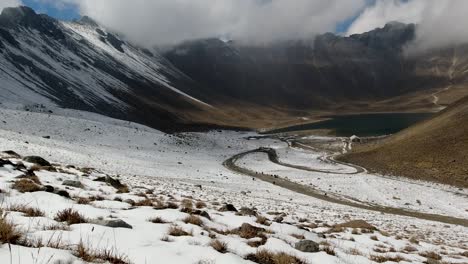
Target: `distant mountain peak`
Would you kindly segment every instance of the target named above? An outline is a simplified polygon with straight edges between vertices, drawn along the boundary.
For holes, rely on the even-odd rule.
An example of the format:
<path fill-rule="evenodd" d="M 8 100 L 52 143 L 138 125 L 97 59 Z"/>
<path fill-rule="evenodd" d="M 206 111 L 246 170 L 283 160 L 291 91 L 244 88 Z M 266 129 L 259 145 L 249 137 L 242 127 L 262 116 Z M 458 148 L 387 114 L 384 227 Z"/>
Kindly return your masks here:
<path fill-rule="evenodd" d="M 74 22 L 84 25 L 88 25 L 92 27 L 99 27 L 99 24 L 93 19 L 87 16 L 84 16 Z"/>

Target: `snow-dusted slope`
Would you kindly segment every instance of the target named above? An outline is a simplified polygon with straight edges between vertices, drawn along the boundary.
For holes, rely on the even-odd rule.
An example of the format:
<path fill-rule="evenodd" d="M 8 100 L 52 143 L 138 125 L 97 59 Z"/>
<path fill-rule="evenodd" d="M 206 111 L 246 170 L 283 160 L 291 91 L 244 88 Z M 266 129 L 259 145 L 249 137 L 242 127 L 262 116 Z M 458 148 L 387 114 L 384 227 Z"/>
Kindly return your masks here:
<path fill-rule="evenodd" d="M 143 119 L 144 113 L 150 111 L 156 114 L 166 111 L 165 106 L 181 104 L 193 108 L 207 105 L 190 94 L 189 80 L 156 52 L 143 49 L 124 41 L 117 35 L 107 31 L 88 18 L 73 22 L 61 22 L 44 15 L 39 15 L 27 7 L 6 8 L 0 16 L 0 103 L 41 104 L 92 111 L 116 117 L 136 120 L 158 126 Z M 139 116 L 132 119 L 132 115 Z"/>

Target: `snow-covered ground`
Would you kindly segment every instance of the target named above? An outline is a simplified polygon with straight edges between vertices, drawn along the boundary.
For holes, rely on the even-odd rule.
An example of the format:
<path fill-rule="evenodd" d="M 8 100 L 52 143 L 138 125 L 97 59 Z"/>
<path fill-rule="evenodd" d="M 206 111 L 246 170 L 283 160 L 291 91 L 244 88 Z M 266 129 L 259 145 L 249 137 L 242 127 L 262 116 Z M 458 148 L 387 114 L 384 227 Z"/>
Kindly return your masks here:
<path fill-rule="evenodd" d="M 0 150 L 12 150 L 23 156 L 38 155 L 54 164 L 58 172 L 37 169 L 35 173 L 42 184 L 67 191 L 72 199 L 46 192 L 21 193 L 10 188 L 21 172 L 13 165 L 0 166 L 0 185 L 3 211 L 6 221 L 11 221 L 30 241 L 44 240 L 49 246 L 39 249 L 23 245 L 3 245 L 0 249 L 0 263 L 65 263 L 58 260 L 82 263 L 75 249 L 81 244 L 101 253 L 105 249 L 124 256 L 132 263 L 252 263 L 244 258 L 260 249 L 266 249 L 271 252 L 285 252 L 309 263 L 370 263 L 400 256 L 408 262 L 423 263 L 428 252 L 437 253 L 447 263 L 468 263 L 468 228 L 388 214 L 383 214 L 330 203 L 292 192 L 270 184 L 231 172 L 222 165 L 223 161 L 236 154 L 260 147 L 271 147 L 277 149 L 281 160 L 290 163 L 342 171 L 353 170 L 342 165 L 334 165 L 316 160 L 324 154 L 289 148 L 285 142 L 272 139 L 246 139 L 257 134 L 250 132 L 214 131 L 207 133 L 189 133 L 170 135 L 139 125 L 82 112 L 54 111 L 54 115 L 13 110 L 0 109 Z M 437 185 L 411 183 L 383 178 L 374 175 L 339 175 L 305 172 L 279 166 L 268 161 L 266 155 L 253 154 L 240 161 L 253 170 L 267 171 L 335 193 L 381 204 L 466 218 L 468 206 L 466 197 L 454 195 L 452 188 Z M 89 222 L 56 228 L 59 224 L 54 218 L 60 210 L 72 208 L 82 214 Z M 200 216 L 201 226 L 184 222 L 191 211 L 181 210 L 188 203 L 183 199 L 207 203 L 200 210 L 206 211 L 212 220 Z M 262 238 L 245 239 L 234 231 L 244 223 L 264 228 L 265 241 L 252 247 L 253 242 Z M 232 204 L 238 209 L 242 207 L 253 208 L 271 224 L 264 225 L 253 216 L 245 216 L 217 210 L 226 203 Z M 329 232 L 333 226 L 352 220 L 364 220 L 381 230 L 366 234 L 355 228 L 334 228 L 335 233 Z M 117 193 L 116 189 L 94 179 L 108 174 L 129 186 L 129 193 Z M 321 244 L 319 253 L 305 253 L 295 249 L 295 243 L 307 238 Z M 26 217 L 11 205 L 22 205 L 41 209 L 45 215 L 39 217 Z M 102 222 L 110 219 L 120 219 L 131 225 L 133 229 L 105 227 Z M 170 236 L 169 229 L 175 224 L 192 235 L 186 236 Z M 217 240 L 225 243 L 227 254 L 219 253 L 210 245 Z M 62 186 L 64 180 L 81 181 L 82 187 Z M 159 204 L 175 203 L 177 208 L 153 209 Z M 273 222 L 278 212 L 284 216 L 282 223 Z M 153 223 L 147 220 L 159 217 L 167 223 Z M 88 198 L 88 202 L 79 204 L 79 197 Z M 9 157 L 14 165 L 21 159 Z M 150 205 L 137 203 L 149 199 Z M 455 190 L 465 195 L 467 190 Z M 47 243 L 49 239 L 60 243 Z"/>

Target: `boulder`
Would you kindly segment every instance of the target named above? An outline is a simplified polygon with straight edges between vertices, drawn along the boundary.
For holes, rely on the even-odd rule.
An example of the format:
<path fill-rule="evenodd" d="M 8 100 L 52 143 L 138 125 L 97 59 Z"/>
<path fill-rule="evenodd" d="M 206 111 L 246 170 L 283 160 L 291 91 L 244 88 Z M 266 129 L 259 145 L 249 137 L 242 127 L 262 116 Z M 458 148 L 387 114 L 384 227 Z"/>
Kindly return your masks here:
<path fill-rule="evenodd" d="M 219 211 L 224 212 L 238 212 L 238 210 L 233 206 L 235 205 L 230 204 L 226 204 L 220 208 Z"/>
<path fill-rule="evenodd" d="M 51 166 L 51 164 L 46 160 L 41 157 L 37 156 L 27 156 L 22 159 L 27 162 L 36 164 L 42 166 Z"/>
<path fill-rule="evenodd" d="M 59 190 L 54 193 L 56 194 L 63 197 L 68 198 L 70 198 L 70 196 L 68 192 L 64 190 Z"/>
<path fill-rule="evenodd" d="M 114 220 L 106 220 L 104 224 L 103 225 L 107 227 L 116 228 L 122 228 L 133 229 L 133 227 L 129 224 L 122 220 L 118 219 Z"/>
<path fill-rule="evenodd" d="M 309 240 L 304 240 L 297 242 L 295 245 L 295 249 L 300 251 L 310 253 L 319 252 L 320 248 L 319 249 L 319 244 L 313 241 Z"/>
<path fill-rule="evenodd" d="M 11 150 L 9 150 L 1 152 L 3 153 L 9 156 L 9 157 L 16 158 L 21 158 L 21 156 L 17 153 Z"/>

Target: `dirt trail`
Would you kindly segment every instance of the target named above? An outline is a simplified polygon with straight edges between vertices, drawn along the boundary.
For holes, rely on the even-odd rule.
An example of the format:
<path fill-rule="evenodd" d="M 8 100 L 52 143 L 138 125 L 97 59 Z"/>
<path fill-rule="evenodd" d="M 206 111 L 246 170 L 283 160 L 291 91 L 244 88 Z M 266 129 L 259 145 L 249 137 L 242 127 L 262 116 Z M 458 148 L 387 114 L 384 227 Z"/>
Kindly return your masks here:
<path fill-rule="evenodd" d="M 272 184 L 276 185 L 294 192 L 309 196 L 318 199 L 333 203 L 367 210 L 396 215 L 412 217 L 420 219 L 468 227 L 468 219 L 457 218 L 449 216 L 411 211 L 400 208 L 389 207 L 369 204 L 363 202 L 347 200 L 319 190 L 272 175 L 259 173 L 249 169 L 241 167 L 236 164 L 236 161 L 247 155 L 254 153 L 267 153 L 270 161 L 283 166 L 291 167 L 297 169 L 304 169 L 305 167 L 288 164 L 286 165 L 279 163 L 277 155 L 273 149 L 267 148 L 261 148 L 238 154 L 226 160 L 223 164 L 224 166 L 234 172 L 250 176 Z M 307 168 L 306 171 L 325 172 L 321 170 L 316 170 L 312 168 Z"/>

